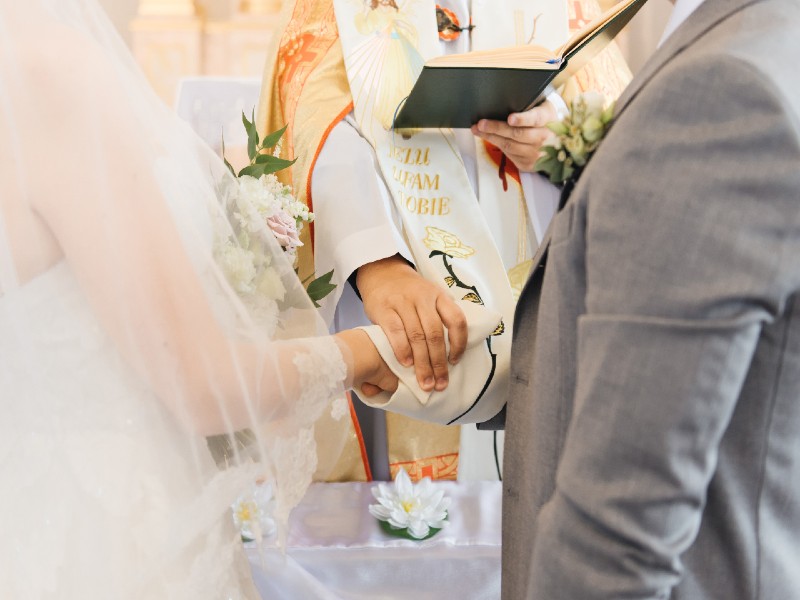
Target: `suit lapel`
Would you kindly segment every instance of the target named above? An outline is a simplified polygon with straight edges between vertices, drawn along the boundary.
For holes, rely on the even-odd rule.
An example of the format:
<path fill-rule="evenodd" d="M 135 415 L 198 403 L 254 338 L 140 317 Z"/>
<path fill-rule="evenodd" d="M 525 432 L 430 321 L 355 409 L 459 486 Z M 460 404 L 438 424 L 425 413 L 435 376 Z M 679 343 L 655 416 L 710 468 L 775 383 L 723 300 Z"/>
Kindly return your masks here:
<path fill-rule="evenodd" d="M 616 104 L 615 119 L 621 114 L 644 86 L 659 72 L 661 68 L 693 42 L 717 24 L 748 5 L 756 3 L 763 0 L 705 0 L 695 11 L 668 39 L 645 64 L 642 69 L 623 92 Z M 522 291 L 521 298 L 530 295 L 537 298 L 543 279 L 543 272 L 547 257 L 552 227 L 552 220 L 533 259 L 533 268 L 532 273 Z M 559 208 L 560 211 L 572 190 L 568 190 L 562 197 Z"/>
<path fill-rule="evenodd" d="M 753 4 L 762 0 L 705 0 L 695 11 L 666 41 L 645 64 L 621 95 L 616 104 L 616 116 L 623 112 L 638 93 L 661 69 L 667 63 L 697 39 L 717 24 L 748 5 Z"/>

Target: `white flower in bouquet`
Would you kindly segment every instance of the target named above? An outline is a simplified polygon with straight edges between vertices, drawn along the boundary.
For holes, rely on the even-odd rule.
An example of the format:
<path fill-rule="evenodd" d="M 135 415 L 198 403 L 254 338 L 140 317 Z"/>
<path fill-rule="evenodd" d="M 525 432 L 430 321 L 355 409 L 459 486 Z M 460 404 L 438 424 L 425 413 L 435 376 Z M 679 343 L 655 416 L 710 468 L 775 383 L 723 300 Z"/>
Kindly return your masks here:
<path fill-rule="evenodd" d="M 445 498 L 443 490 L 436 490 L 430 478 L 426 477 L 414 485 L 405 470 L 400 469 L 393 484 L 381 484 L 372 488 L 372 492 L 378 503 L 369 506 L 369 512 L 380 521 L 388 523 L 393 529 L 406 530 L 415 539 L 423 539 L 429 536 L 433 530 L 439 530 L 447 524 L 447 510 L 450 505 L 450 498 Z"/>
<path fill-rule="evenodd" d="M 224 243 L 217 246 L 217 260 L 232 287 L 240 294 L 252 294 L 255 290 L 254 281 L 257 274 L 254 253 L 249 250 L 230 243 Z"/>
<path fill-rule="evenodd" d="M 278 301 L 282 301 L 286 293 L 286 289 L 279 274 L 275 269 L 264 269 L 258 278 L 256 284 L 256 291 L 258 295 Z"/>
<path fill-rule="evenodd" d="M 246 175 L 238 178 L 238 191 L 236 199 L 236 205 L 238 209 L 242 214 L 247 216 L 247 222 L 251 224 L 257 224 L 272 215 L 280 206 L 280 201 L 264 183 L 261 178 L 257 178 Z"/>
<path fill-rule="evenodd" d="M 288 214 L 282 209 L 281 209 L 267 219 L 267 224 L 278 242 L 282 247 L 290 250 L 303 245 L 299 238 L 299 232 L 296 219 Z"/>
<path fill-rule="evenodd" d="M 296 239 L 296 243 L 292 244 L 283 243 L 281 239 L 277 240 L 285 247 L 302 245 L 299 240 L 299 234 L 304 223 L 310 220 L 313 216 L 304 205 L 293 198 L 288 187 L 279 182 L 274 175 L 264 175 L 257 179 L 247 174 L 238 178 L 238 185 L 233 200 L 235 206 L 234 215 L 240 227 L 253 234 L 263 231 L 266 223 L 275 234 L 275 230 L 269 222 L 274 219 L 284 227 L 290 226 L 295 232 L 292 237 Z"/>

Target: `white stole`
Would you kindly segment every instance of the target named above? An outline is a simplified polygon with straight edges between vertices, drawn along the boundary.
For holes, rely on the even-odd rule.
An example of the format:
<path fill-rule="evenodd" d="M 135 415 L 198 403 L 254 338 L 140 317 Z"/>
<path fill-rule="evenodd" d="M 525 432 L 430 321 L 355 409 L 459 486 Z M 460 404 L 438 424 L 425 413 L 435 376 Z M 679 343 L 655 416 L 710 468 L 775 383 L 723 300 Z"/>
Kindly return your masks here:
<path fill-rule="evenodd" d="M 450 384 L 445 392 L 423 392 L 417 385 L 413 369 L 399 365 L 380 327 L 365 328 L 392 370 L 401 378 L 400 387 L 394 395 L 384 394 L 365 402 L 378 407 L 430 421 L 447 424 L 486 421 L 500 411 L 505 400 L 503 393 L 509 366 L 514 300 L 505 269 L 460 157 L 452 131 L 430 129 L 401 132 L 391 130 L 392 118 L 416 79 L 424 61 L 440 53 L 433 0 L 378 0 L 373 10 L 371 1 L 333 0 L 354 106 L 354 115 L 364 136 L 375 148 L 381 170 L 403 220 L 405 237 L 419 272 L 429 281 L 440 282 L 464 309 L 469 323 L 469 346 L 460 365 L 451 367 Z M 475 50 L 528 42 L 554 47 L 567 36 L 566 3 L 549 0 L 493 0 L 473 3 L 474 20 L 478 24 L 472 34 Z M 495 168 L 479 147 L 478 162 L 479 187 L 482 199 L 494 194 L 496 202 L 519 202 L 521 191 L 516 185 L 505 191 Z"/>

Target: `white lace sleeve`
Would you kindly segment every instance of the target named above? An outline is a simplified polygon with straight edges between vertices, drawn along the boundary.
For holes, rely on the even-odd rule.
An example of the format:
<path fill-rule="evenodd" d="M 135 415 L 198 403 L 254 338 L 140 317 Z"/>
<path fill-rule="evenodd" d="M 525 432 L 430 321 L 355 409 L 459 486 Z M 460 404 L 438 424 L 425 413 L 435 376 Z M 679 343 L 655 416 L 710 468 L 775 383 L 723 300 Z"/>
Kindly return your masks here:
<path fill-rule="evenodd" d="M 299 379 L 302 383 L 297 407 L 298 421 L 314 422 L 322 415 L 322 411 L 331 404 L 329 399 L 341 393 L 347 372 L 346 366 L 339 347 L 332 338 L 320 338 L 311 351 L 297 353 L 293 361 L 296 367 Z M 341 402 L 336 406 L 331 407 L 341 417 Z"/>

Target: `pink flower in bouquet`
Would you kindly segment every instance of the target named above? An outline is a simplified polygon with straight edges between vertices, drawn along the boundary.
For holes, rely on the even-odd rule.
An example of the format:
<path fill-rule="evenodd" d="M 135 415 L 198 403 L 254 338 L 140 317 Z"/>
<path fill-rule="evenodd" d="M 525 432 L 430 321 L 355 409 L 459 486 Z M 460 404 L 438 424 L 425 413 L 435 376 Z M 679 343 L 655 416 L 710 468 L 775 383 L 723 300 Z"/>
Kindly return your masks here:
<path fill-rule="evenodd" d="M 288 249 L 292 249 L 303 245 L 299 238 L 299 233 L 296 220 L 281 209 L 266 220 L 270 229 L 281 246 Z"/>

